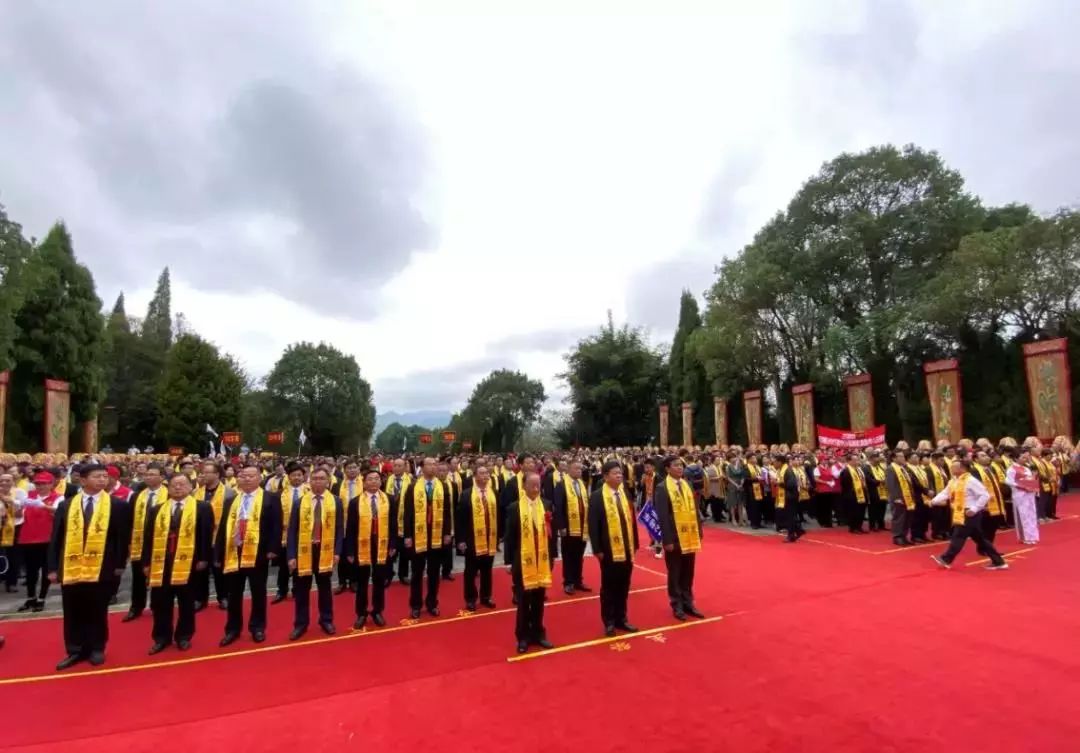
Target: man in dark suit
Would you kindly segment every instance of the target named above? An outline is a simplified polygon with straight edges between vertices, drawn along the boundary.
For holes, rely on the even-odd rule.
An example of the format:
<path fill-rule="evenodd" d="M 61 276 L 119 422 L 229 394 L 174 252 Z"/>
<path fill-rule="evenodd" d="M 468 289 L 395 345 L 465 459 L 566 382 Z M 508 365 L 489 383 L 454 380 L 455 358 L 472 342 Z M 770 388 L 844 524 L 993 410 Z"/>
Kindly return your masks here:
<path fill-rule="evenodd" d="M 518 654 L 526 653 L 530 642 L 546 650 L 554 647 L 547 639 L 543 621 L 545 590 L 552 583 L 550 559 L 545 551 L 549 535 L 546 508 L 540 494 L 541 481 L 537 472 L 524 473 L 522 494 L 508 507 L 504 545 L 504 562 L 511 571 L 517 608 L 515 633 Z"/>
<path fill-rule="evenodd" d="M 701 549 L 702 530 L 700 517 L 691 488 L 683 478 L 684 468 L 682 458 L 675 457 L 664 460 L 665 481 L 656 485 L 653 501 L 661 531 L 661 535 L 668 575 L 668 594 L 674 617 L 683 621 L 689 615 L 699 618 L 705 617 L 694 605 L 693 586 L 697 552 Z"/>
<path fill-rule="evenodd" d="M 329 473 L 320 466 L 312 472 L 309 479 L 310 491 L 303 494 L 293 505 L 287 539 L 288 566 L 294 577 L 294 598 L 295 610 L 294 627 L 289 640 L 297 640 L 307 631 L 310 620 L 310 591 L 314 580 L 318 591 L 319 624 L 324 633 L 331 635 L 337 632 L 333 622 L 332 573 L 340 558 L 345 524 L 340 500 L 329 491 Z"/>
<path fill-rule="evenodd" d="M 473 483 L 467 486 L 457 508 L 456 538 L 459 552 L 465 556 L 464 593 L 466 608 L 473 613 L 477 608 L 477 599 L 489 609 L 496 607 L 492 597 L 492 568 L 497 545 L 497 498 L 491 483 L 490 470 L 485 464 L 477 463 Z M 479 593 L 477 589 L 477 576 L 480 581 Z"/>
<path fill-rule="evenodd" d="M 351 500 L 346 513 L 345 539 L 343 549 L 348 566 L 353 569 L 351 579 L 355 587 L 355 630 L 363 629 L 368 615 L 368 583 L 371 582 L 371 617 L 377 627 L 384 626 L 385 589 L 392 576 L 391 560 L 398 539 L 396 503 L 380 488 L 382 481 L 380 472 L 373 467 L 365 473 L 362 490 Z M 369 532 L 364 539 L 363 531 Z"/>
<path fill-rule="evenodd" d="M 153 615 L 151 655 L 158 654 L 174 642 L 181 651 L 189 649 L 195 629 L 196 602 L 199 576 L 207 570 L 213 554 L 214 513 L 209 502 L 199 501 L 192 496 L 192 484 L 187 476 L 176 474 L 170 480 L 167 500 L 152 507 L 146 512 L 140 566 L 151 587 L 151 608 Z M 179 611 L 177 622 L 173 622 L 174 601 Z"/>
<path fill-rule="evenodd" d="M 603 482 L 593 493 L 588 506 L 589 533 L 592 549 L 600 564 L 601 575 L 600 608 L 606 636 L 613 637 L 617 628 L 627 632 L 637 632 L 637 628 L 627 621 L 627 605 L 633 567 L 633 558 L 639 544 L 637 527 L 632 504 L 624 490 L 622 464 L 616 460 L 608 460 L 601 468 Z"/>
<path fill-rule="evenodd" d="M 248 627 L 254 641 L 259 644 L 264 641 L 267 618 L 267 583 L 269 563 L 278 555 L 281 538 L 281 504 L 279 495 L 260 489 L 261 475 L 257 465 L 248 465 L 238 473 L 238 494 L 225 506 L 217 533 L 214 552 L 214 563 L 223 569 L 228 599 L 225 633 L 220 643 L 222 647 L 230 645 L 239 637 L 242 624 L 245 584 L 251 589 L 251 610 Z"/>
<path fill-rule="evenodd" d="M 410 614 L 413 619 L 419 619 L 422 601 L 430 616 L 439 617 L 438 598 L 441 565 L 443 560 L 443 547 L 450 546 L 452 525 L 452 500 L 450 488 L 447 483 L 436 478 L 436 460 L 431 457 L 425 457 L 422 462 L 422 475 L 409 486 L 401 501 L 403 505 L 404 542 L 413 568 L 413 576 L 410 586 Z M 423 596 L 423 577 L 426 568 L 428 579 L 427 595 Z M 436 510 L 437 505 L 441 505 L 441 510 Z"/>
<path fill-rule="evenodd" d="M 569 465 L 568 473 L 559 483 L 552 486 L 553 526 L 562 540 L 562 567 L 564 592 L 569 595 L 576 591 L 589 592 L 592 590 L 583 582 L 583 559 L 587 541 L 587 527 L 589 498 L 587 481 L 582 477 L 583 467 L 579 460 L 573 460 Z"/>
<path fill-rule="evenodd" d="M 105 465 L 87 464 L 80 468 L 80 490 L 57 505 L 47 559 L 49 582 L 61 584 L 66 657 L 58 663 L 57 670 L 63 670 L 85 659 L 95 666 L 103 665 L 108 634 L 107 611 L 115 580 L 122 576 L 129 556 L 131 525 L 129 503 L 110 497 L 104 491 L 110 481 Z"/>
<path fill-rule="evenodd" d="M 237 494 L 234 489 L 228 488 L 221 482 L 224 472 L 222 465 L 214 461 L 204 461 L 201 465 L 201 484 L 194 492 L 194 496 L 197 501 L 204 501 L 210 504 L 214 523 L 216 527 L 226 503 Z M 211 574 L 213 578 L 215 594 L 219 609 L 227 609 L 227 601 L 224 580 L 219 567 L 205 569 L 197 573 L 194 582 L 196 593 L 196 610 L 199 611 L 207 606 L 209 599 L 209 591 Z"/>

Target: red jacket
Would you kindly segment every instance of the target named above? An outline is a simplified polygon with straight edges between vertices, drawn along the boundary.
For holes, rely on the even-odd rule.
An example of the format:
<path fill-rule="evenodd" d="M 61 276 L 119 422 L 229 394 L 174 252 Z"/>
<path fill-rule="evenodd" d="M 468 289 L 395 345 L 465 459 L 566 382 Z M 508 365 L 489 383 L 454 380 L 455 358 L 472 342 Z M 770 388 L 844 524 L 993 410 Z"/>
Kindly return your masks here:
<path fill-rule="evenodd" d="M 47 507 L 31 504 L 26 505 L 23 511 L 24 521 L 20 531 L 19 544 L 35 544 L 48 543 L 51 536 L 55 508 L 64 497 L 54 492 L 42 499 L 36 490 L 31 490 L 27 496 L 29 500 L 44 502 Z"/>

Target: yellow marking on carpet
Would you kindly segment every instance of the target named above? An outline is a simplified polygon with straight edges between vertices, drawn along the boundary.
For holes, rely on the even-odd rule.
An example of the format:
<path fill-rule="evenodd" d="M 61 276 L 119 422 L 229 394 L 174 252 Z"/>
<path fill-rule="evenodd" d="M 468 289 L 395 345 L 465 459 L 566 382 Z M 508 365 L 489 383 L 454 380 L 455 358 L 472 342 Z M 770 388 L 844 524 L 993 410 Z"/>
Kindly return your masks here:
<path fill-rule="evenodd" d="M 520 655 L 508 657 L 507 661 L 512 663 L 549 656 L 579 649 L 625 641 L 675 630 L 684 629 L 717 622 L 723 620 L 726 616 L 717 616 L 689 622 L 683 622 L 644 630 L 634 633 L 602 638 L 559 646 L 554 648 Z"/>
<path fill-rule="evenodd" d="M 825 545 L 865 554 L 877 554 L 874 551 L 833 542 L 804 537 L 803 540 L 810 543 Z"/>
<path fill-rule="evenodd" d="M 667 577 L 666 573 L 662 573 L 658 571 L 652 569 L 639 564 L 635 562 L 634 567 L 635 569 L 639 569 L 652 574 L 662 577 L 666 579 Z"/>
<path fill-rule="evenodd" d="M 923 544 L 914 544 L 909 546 L 897 547 L 891 549 L 873 552 L 870 552 L 875 555 L 880 555 L 891 554 L 901 552 L 913 551 L 926 548 L 937 547 L 948 547 L 948 540 L 944 541 L 933 541 Z"/>
<path fill-rule="evenodd" d="M 236 657 L 314 646 L 331 642 L 383 635 L 404 631 L 443 625 L 495 615 L 516 613 L 516 607 L 474 613 L 466 617 L 453 617 L 371 630 L 351 631 L 344 634 L 302 641 L 278 644 L 209 655 L 98 669 L 0 679 L 0 686 L 68 679 L 72 678 L 113 674 L 166 667 L 188 665 Z M 599 600 L 599 594 L 548 602 L 544 609 L 570 604 Z M 630 590 L 630 594 L 650 592 L 665 590 L 665 585 Z"/>
<path fill-rule="evenodd" d="M 1006 553 L 1002 553 L 1002 558 L 1007 558 L 1031 552 L 1036 551 L 1036 547 L 1029 547 L 1027 548 L 1021 549 Z M 965 566 L 971 567 L 970 566 L 982 564 L 987 564 L 992 561 L 988 558 L 982 558 L 965 563 Z M 1018 557 L 1019 559 L 1023 559 L 1023 557 Z"/>
<path fill-rule="evenodd" d="M 625 652 L 631 650 L 631 646 L 628 642 L 624 641 L 616 641 L 609 646 L 610 650 L 617 652 Z"/>

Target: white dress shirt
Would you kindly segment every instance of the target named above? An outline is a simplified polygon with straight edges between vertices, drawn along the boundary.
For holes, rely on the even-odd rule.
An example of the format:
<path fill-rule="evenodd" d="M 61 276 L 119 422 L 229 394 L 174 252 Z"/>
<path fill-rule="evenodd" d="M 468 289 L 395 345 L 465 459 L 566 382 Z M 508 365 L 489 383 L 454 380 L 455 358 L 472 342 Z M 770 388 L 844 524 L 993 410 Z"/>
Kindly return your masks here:
<path fill-rule="evenodd" d="M 965 511 L 974 514 L 979 512 L 986 508 L 990 495 L 984 485 L 973 475 L 969 474 L 965 483 L 964 490 L 965 497 L 964 506 Z M 935 505 L 945 505 L 950 501 L 954 486 L 959 481 L 955 477 L 945 488 L 934 497 L 931 503 Z"/>

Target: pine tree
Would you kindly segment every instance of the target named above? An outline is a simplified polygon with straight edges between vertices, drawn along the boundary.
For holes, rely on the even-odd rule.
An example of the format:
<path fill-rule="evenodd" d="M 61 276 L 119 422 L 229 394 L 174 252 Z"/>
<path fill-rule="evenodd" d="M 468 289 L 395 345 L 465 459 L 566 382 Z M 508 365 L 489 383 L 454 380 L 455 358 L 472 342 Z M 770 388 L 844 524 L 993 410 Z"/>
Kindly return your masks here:
<path fill-rule="evenodd" d="M 17 331 L 13 349 L 15 365 L 12 374 L 10 407 L 12 416 L 10 444 L 33 450 L 40 445 L 44 403 L 43 383 L 48 377 L 70 382 L 72 411 L 75 424 L 95 417 L 104 392 L 104 321 L 92 274 L 75 259 L 70 235 L 63 223 L 57 223 L 31 255 L 27 265 L 26 294 L 14 320 Z"/>
<path fill-rule="evenodd" d="M 693 437 L 695 444 L 711 444 L 714 437 L 712 426 L 713 420 L 711 395 L 703 364 L 695 355 L 691 343 L 692 335 L 703 326 L 697 299 L 688 290 L 684 290 L 680 300 L 680 313 L 669 359 L 669 385 L 671 412 L 670 423 L 672 432 L 669 440 L 676 444 L 682 444 L 682 420 L 681 405 L 684 401 L 694 403 Z"/>
<path fill-rule="evenodd" d="M 148 345 L 163 352 L 168 350 L 172 343 L 171 285 L 169 268 L 165 267 L 159 276 L 154 295 L 149 304 L 146 317 L 142 327 L 142 337 Z"/>

